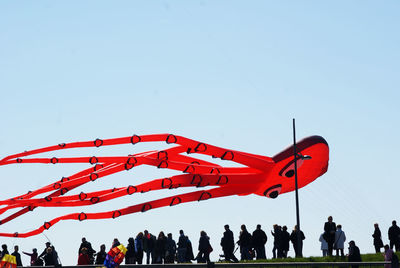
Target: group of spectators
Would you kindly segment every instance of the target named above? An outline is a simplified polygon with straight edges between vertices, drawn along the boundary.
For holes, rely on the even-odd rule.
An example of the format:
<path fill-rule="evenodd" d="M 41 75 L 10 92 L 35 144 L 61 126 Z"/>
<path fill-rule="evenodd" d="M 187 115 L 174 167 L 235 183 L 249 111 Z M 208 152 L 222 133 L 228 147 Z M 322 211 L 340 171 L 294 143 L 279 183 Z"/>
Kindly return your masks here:
<path fill-rule="evenodd" d="M 198 251 L 195 257 L 193 251 L 192 242 L 182 229 L 176 242 L 170 232 L 166 237 L 163 231 L 156 236 L 145 230 L 134 237 L 130 237 L 126 246 L 125 264 L 151 264 L 186 263 L 194 261 L 201 263 L 210 262 L 209 256 L 213 249 L 210 243 L 210 239 L 205 231 L 200 232 Z M 268 238 L 266 233 L 261 228 L 261 224 L 257 225 L 255 229 L 251 234 L 243 223 L 237 242 L 235 242 L 234 235 L 228 225 L 223 226 L 225 230 L 220 243 L 224 254 L 219 256 L 227 261 L 238 262 L 235 253 L 240 247 L 240 260 L 267 259 L 265 248 Z M 272 258 L 287 258 L 291 241 L 296 257 L 302 257 L 302 248 L 305 237 L 302 231 L 298 230 L 296 225 L 290 234 L 287 227 L 274 224 L 271 233 L 273 239 Z M 344 257 L 344 245 L 346 237 L 341 225 L 336 225 L 331 215 L 324 225 L 324 230 L 319 239 L 323 256 L 332 256 L 335 249 L 337 256 Z M 396 261 L 397 257 L 393 250 L 400 251 L 400 229 L 394 220 L 388 231 L 390 245 L 384 245 L 378 223 L 374 225 L 373 242 L 376 253 L 382 252 L 380 248 L 384 248 L 385 261 Z M 107 255 L 105 243 L 101 245 L 99 251 L 94 250 L 90 242 L 83 237 L 78 252 L 78 265 L 103 265 Z M 48 241 L 43 252 L 39 255 L 35 247 L 31 252 L 21 252 L 31 257 L 30 266 L 59 266 L 60 264 L 57 252 L 52 244 Z M 354 241 L 349 241 L 348 261 L 356 262 L 361 261 L 360 251 Z M 22 266 L 21 257 L 18 246 L 14 246 L 14 251 L 10 254 L 16 257 L 17 266 Z M 3 244 L 0 254 L 1 258 L 8 253 L 7 245 Z M 116 237 L 112 244 L 111 248 L 118 247 L 120 243 Z"/>

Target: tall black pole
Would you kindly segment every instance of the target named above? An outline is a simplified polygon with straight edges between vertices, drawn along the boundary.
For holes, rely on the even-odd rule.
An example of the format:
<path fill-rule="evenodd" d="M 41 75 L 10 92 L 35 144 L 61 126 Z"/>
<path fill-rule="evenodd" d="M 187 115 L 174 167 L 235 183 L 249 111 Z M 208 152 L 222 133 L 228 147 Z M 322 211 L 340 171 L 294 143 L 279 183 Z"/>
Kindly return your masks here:
<path fill-rule="evenodd" d="M 300 222 L 299 207 L 298 188 L 297 164 L 297 157 L 296 138 L 295 124 L 295 120 L 293 117 L 293 140 L 294 160 L 294 164 L 295 184 L 295 190 L 296 210 L 297 230 L 297 254 L 300 258 L 302 255 L 302 248 L 301 243 L 302 243 L 300 230 Z"/>

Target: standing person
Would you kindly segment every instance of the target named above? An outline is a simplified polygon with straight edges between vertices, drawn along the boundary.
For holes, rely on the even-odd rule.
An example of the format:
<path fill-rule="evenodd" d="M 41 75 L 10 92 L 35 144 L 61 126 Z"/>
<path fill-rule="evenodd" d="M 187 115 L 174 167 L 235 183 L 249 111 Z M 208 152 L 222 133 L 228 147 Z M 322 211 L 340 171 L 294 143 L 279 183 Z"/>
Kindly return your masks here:
<path fill-rule="evenodd" d="M 398 260 L 397 255 L 392 251 L 394 250 L 390 249 L 389 245 L 385 245 L 384 248 L 384 254 L 383 252 L 384 257 L 384 261 L 389 262 L 391 262 L 391 264 L 386 264 L 385 263 L 384 268 L 398 268 L 399 264 L 398 265 Z"/>
<path fill-rule="evenodd" d="M 163 231 L 161 231 L 156 241 L 155 248 L 155 263 L 161 264 L 165 262 L 165 257 L 166 247 L 167 241 L 165 235 Z"/>
<path fill-rule="evenodd" d="M 150 258 L 153 260 L 154 259 L 154 248 L 155 244 L 154 240 L 155 240 L 153 235 L 146 230 L 144 230 L 143 245 L 143 249 L 146 254 L 146 264 L 150 264 Z M 152 260 L 152 263 L 154 262 Z"/>
<path fill-rule="evenodd" d="M 291 234 L 290 237 L 291 242 L 292 242 L 295 253 L 296 258 L 300 258 L 304 256 L 302 256 L 303 240 L 305 239 L 304 233 L 300 230 L 300 241 L 298 241 L 298 236 L 297 236 L 299 231 L 297 227 L 295 224 L 294 229 Z M 301 242 L 300 243 L 300 244 L 297 243 Z"/>
<path fill-rule="evenodd" d="M 287 226 L 283 226 L 282 228 L 281 237 L 280 241 L 281 239 L 282 256 L 283 258 L 287 258 L 288 250 L 289 252 L 290 242 L 290 235 L 288 231 L 287 233 Z"/>
<path fill-rule="evenodd" d="M 176 254 L 176 243 L 174 239 L 173 241 L 172 234 L 173 233 L 168 233 L 167 236 L 167 240 L 165 258 L 165 263 L 174 263 L 175 258 Z"/>
<path fill-rule="evenodd" d="M 353 240 L 349 242 L 349 247 L 348 262 L 360 262 L 362 261 L 359 248 L 356 246 L 354 241 Z M 358 265 L 352 265 L 352 268 L 358 268 Z"/>
<path fill-rule="evenodd" d="M 224 227 L 225 231 L 221 240 L 221 244 L 225 258 L 226 262 L 227 261 L 239 262 L 237 258 L 235 256 L 233 252 L 234 252 L 234 237 L 233 232 L 229 229 L 229 225 L 227 223 Z"/>
<path fill-rule="evenodd" d="M 390 242 L 390 249 L 394 249 L 392 248 L 395 247 L 395 251 L 399 251 L 400 249 L 400 227 L 398 227 L 395 220 L 392 221 L 392 225 L 388 230 L 388 235 Z"/>
<path fill-rule="evenodd" d="M 90 264 L 93 264 L 94 260 L 94 255 L 96 252 L 92 247 L 91 243 L 87 241 L 85 237 L 82 237 L 81 242 L 82 240 L 82 242 L 79 248 L 78 253 L 79 254 L 81 253 L 81 249 L 84 248 L 88 249 L 87 250 L 87 254 L 89 258 Z"/>
<path fill-rule="evenodd" d="M 380 231 L 378 223 L 375 223 L 374 226 L 374 233 L 372 235 L 373 239 L 373 243 L 375 248 L 376 253 L 380 253 L 380 248 L 384 247 L 383 246 L 383 242 L 381 236 L 381 231 Z"/>
<path fill-rule="evenodd" d="M 337 225 L 337 229 L 335 235 L 335 240 L 334 247 L 336 250 L 336 256 L 339 256 L 339 250 L 341 254 L 341 257 L 344 257 L 344 243 L 346 240 L 346 236 L 344 231 L 342 231 L 342 227 L 339 223 L 339 225 Z"/>
<path fill-rule="evenodd" d="M 50 242 L 46 242 L 45 244 L 45 248 L 42 253 L 38 256 L 38 258 L 42 258 L 43 257 L 47 254 L 47 250 L 51 245 L 51 243 Z"/>
<path fill-rule="evenodd" d="M 84 247 L 80 250 L 79 258 L 78 256 L 78 261 L 77 265 L 89 265 L 90 263 L 90 259 L 88 253 L 88 249 Z"/>
<path fill-rule="evenodd" d="M 119 240 L 116 238 L 114 238 L 111 248 L 113 248 L 119 246 L 120 244 Z"/>
<path fill-rule="evenodd" d="M 253 240 L 252 241 L 253 246 L 256 252 L 256 258 L 257 260 L 262 259 L 266 259 L 265 246 L 265 245 L 267 241 L 267 236 L 265 232 L 261 229 L 261 225 L 259 223 L 256 227 L 256 230 L 253 232 L 252 237 Z"/>
<path fill-rule="evenodd" d="M 103 265 L 106 257 L 107 255 L 106 250 L 105 252 L 106 248 L 105 244 L 103 244 L 100 246 L 100 250 L 98 253 L 97 251 L 95 263 L 97 265 Z"/>
<path fill-rule="evenodd" d="M 183 230 L 180 230 L 179 233 L 180 233 L 177 245 L 178 245 L 178 250 L 177 248 L 178 254 L 178 263 L 182 263 L 186 262 L 186 258 L 188 246 L 188 239 L 184 234 Z"/>
<path fill-rule="evenodd" d="M 21 256 L 19 252 L 18 253 L 19 248 L 16 244 L 14 247 L 14 251 L 11 255 L 16 257 L 16 265 L 19 266 L 24 266 L 22 265 Z"/>
<path fill-rule="evenodd" d="M 5 245 L 4 243 L 2 246 L 1 256 L 1 260 L 6 254 L 9 254 L 7 247 L 6 243 Z"/>
<path fill-rule="evenodd" d="M 199 244 L 198 248 L 199 252 L 198 251 L 197 259 L 198 263 L 208 263 L 210 262 L 209 255 L 212 250 L 212 248 L 209 241 L 210 238 L 207 235 L 205 231 L 201 231 L 200 234 Z"/>
<path fill-rule="evenodd" d="M 32 249 L 32 253 L 30 253 L 22 251 L 23 254 L 30 256 L 31 260 L 30 261 L 30 265 L 33 266 L 37 266 L 36 264 L 37 258 L 38 260 L 38 255 L 37 250 L 38 249 L 34 248 Z"/>
<path fill-rule="evenodd" d="M 274 238 L 272 253 L 273 253 L 273 259 L 277 258 L 277 254 L 279 258 L 280 257 L 278 253 L 280 252 L 279 247 L 280 249 L 281 239 L 281 228 L 279 225 L 275 224 L 273 226 L 273 231 L 271 231 L 271 233 Z"/>
<path fill-rule="evenodd" d="M 242 260 L 251 260 L 252 258 L 250 254 L 250 251 L 252 248 L 251 242 L 252 238 L 251 234 L 247 231 L 246 227 L 243 223 L 241 226 L 241 230 L 238 243 L 240 247 L 241 259 Z"/>
<path fill-rule="evenodd" d="M 322 256 L 325 257 L 328 255 L 328 245 L 324 237 L 324 233 L 323 232 L 320 236 L 319 240 L 321 243 Z"/>
<path fill-rule="evenodd" d="M 185 257 L 186 262 L 190 262 L 191 264 L 191 261 L 195 259 L 194 256 L 193 251 L 192 244 L 189 238 L 187 237 L 189 236 L 186 236 L 187 244 L 187 249 Z"/>
<path fill-rule="evenodd" d="M 135 246 L 133 237 L 130 237 L 128 240 L 127 250 L 125 254 L 125 264 L 135 264 Z"/>
<path fill-rule="evenodd" d="M 48 247 L 46 250 L 46 254 L 43 257 L 45 264 L 45 266 L 53 266 L 55 265 L 53 251 L 52 247 Z"/>
<path fill-rule="evenodd" d="M 335 222 L 333 222 L 333 220 L 332 216 L 329 216 L 327 222 L 325 222 L 324 227 L 324 237 L 326 241 L 328 244 L 328 255 L 331 256 L 332 256 L 333 246 L 335 240 L 336 226 Z"/>
<path fill-rule="evenodd" d="M 135 263 L 140 264 L 142 264 L 143 260 L 144 251 L 143 240 L 144 236 L 142 232 L 139 232 L 135 239 L 135 253 L 136 257 L 135 259 Z"/>

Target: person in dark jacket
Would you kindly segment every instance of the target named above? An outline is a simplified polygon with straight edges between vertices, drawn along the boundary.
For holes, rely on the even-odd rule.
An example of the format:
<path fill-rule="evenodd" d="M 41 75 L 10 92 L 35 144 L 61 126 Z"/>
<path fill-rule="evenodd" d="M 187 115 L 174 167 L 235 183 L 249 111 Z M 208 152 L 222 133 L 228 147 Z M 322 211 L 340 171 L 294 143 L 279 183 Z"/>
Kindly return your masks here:
<path fill-rule="evenodd" d="M 7 245 L 5 244 L 2 245 L 1 258 L 2 258 L 7 254 L 9 254 L 7 247 Z"/>
<path fill-rule="evenodd" d="M 154 257 L 154 248 L 156 239 L 155 236 L 150 233 L 146 230 L 144 230 L 143 245 L 143 249 L 145 253 L 146 251 L 146 264 L 150 264 L 150 259 L 152 260 L 151 263 L 154 263 L 155 258 Z"/>
<path fill-rule="evenodd" d="M 288 231 L 287 233 L 287 226 L 283 226 L 282 228 L 281 237 L 281 247 L 280 245 L 282 252 L 282 258 L 287 258 L 288 250 L 289 252 L 290 242 L 290 235 Z"/>
<path fill-rule="evenodd" d="M 267 241 L 267 236 L 265 232 L 261 229 L 261 225 L 259 224 L 258 224 L 255 231 L 253 232 L 252 237 L 252 244 L 256 252 L 256 258 L 257 260 L 262 259 L 266 259 L 265 246 L 265 245 Z"/>
<path fill-rule="evenodd" d="M 328 256 L 332 256 L 333 249 L 333 245 L 335 241 L 336 227 L 335 221 L 334 223 L 333 220 L 332 216 L 329 216 L 327 222 L 325 222 L 324 227 L 324 238 L 328 245 Z"/>
<path fill-rule="evenodd" d="M 200 234 L 199 244 L 198 249 L 199 251 L 197 257 L 197 262 L 199 263 L 203 263 L 207 262 L 208 263 L 210 262 L 209 255 L 212 250 L 211 247 L 209 240 L 210 239 L 207 235 L 205 231 L 201 231 Z"/>
<path fill-rule="evenodd" d="M 97 265 L 103 265 L 106 257 L 107 255 L 106 248 L 105 244 L 103 244 L 100 246 L 100 250 L 98 253 L 97 251 L 95 263 Z"/>
<path fill-rule="evenodd" d="M 296 258 L 300 258 L 303 257 L 302 252 L 303 245 L 303 241 L 305 238 L 304 234 L 300 229 L 299 231 L 296 224 L 290 236 L 291 243 L 292 242 L 295 253 Z M 300 232 L 300 240 L 299 242 L 298 236 L 298 232 Z M 300 245 L 299 243 L 300 242 Z"/>
<path fill-rule="evenodd" d="M 19 252 L 18 253 L 19 248 L 16 244 L 14 247 L 14 252 L 10 255 L 12 255 L 16 257 L 16 265 L 18 266 L 22 266 L 21 256 Z"/>
<path fill-rule="evenodd" d="M 136 257 L 135 259 L 135 263 L 140 264 L 142 264 L 143 261 L 144 249 L 143 243 L 144 235 L 141 231 L 136 237 L 135 240 L 135 253 Z"/>
<path fill-rule="evenodd" d="M 279 258 L 283 256 L 280 256 L 281 249 L 280 251 L 281 245 L 281 228 L 279 225 L 275 224 L 273 226 L 273 231 L 271 231 L 271 233 L 274 238 L 274 240 L 273 245 L 274 245 L 272 250 L 273 256 L 272 258 L 275 259 L 278 255 L 278 259 Z"/>
<path fill-rule="evenodd" d="M 225 259 L 227 261 L 239 262 L 237 258 L 235 256 L 233 252 L 234 252 L 234 237 L 233 232 L 229 229 L 229 225 L 227 224 L 224 226 L 225 230 L 225 231 L 221 240 L 221 247 L 222 247 Z"/>
<path fill-rule="evenodd" d="M 96 252 L 92 247 L 91 243 L 87 241 L 85 237 L 82 237 L 81 242 L 82 240 L 82 242 L 79 248 L 78 253 L 79 255 L 81 252 L 82 247 L 87 249 L 87 256 L 88 254 L 90 264 L 93 264 L 94 260 L 94 255 Z"/>
<path fill-rule="evenodd" d="M 53 251 L 52 247 L 48 247 L 46 250 L 46 254 L 43 257 L 45 264 L 45 266 L 53 266 L 55 265 Z"/>
<path fill-rule="evenodd" d="M 160 232 L 155 244 L 155 263 L 161 264 L 165 262 L 165 254 L 166 250 L 167 240 L 165 236 L 164 232 L 160 231 L 162 232 Z"/>
<path fill-rule="evenodd" d="M 190 262 L 193 260 L 195 260 L 193 252 L 193 249 L 192 244 L 189 238 L 187 237 L 189 236 L 184 236 L 186 237 L 187 245 L 187 249 L 185 257 L 186 262 L 192 263 Z"/>
<path fill-rule="evenodd" d="M 358 248 L 353 240 L 349 242 L 349 247 L 348 262 L 360 262 L 362 261 L 359 248 Z M 352 265 L 352 268 L 358 268 L 358 265 Z"/>
<path fill-rule="evenodd" d="M 252 258 L 250 251 L 252 248 L 251 242 L 252 238 L 251 234 L 247 231 L 246 227 L 243 223 L 241 226 L 241 231 L 239 236 L 239 240 L 237 243 L 239 244 L 240 248 L 241 256 L 241 260 L 251 260 Z"/>
<path fill-rule="evenodd" d="M 375 223 L 374 226 L 374 233 L 372 234 L 373 240 L 373 244 L 375 248 L 376 253 L 380 253 L 380 250 L 383 246 L 383 242 L 381 236 L 381 232 L 379 228 L 378 223 Z"/>
<path fill-rule="evenodd" d="M 179 237 L 177 245 L 178 246 L 177 251 L 178 263 L 183 263 L 187 261 L 187 257 L 188 245 L 188 239 L 185 235 L 183 230 L 180 230 L 179 233 Z"/>
<path fill-rule="evenodd" d="M 33 248 L 32 251 L 32 253 L 30 253 L 22 251 L 23 254 L 30 256 L 31 260 L 30 261 L 31 266 L 37 266 L 36 264 L 38 257 L 37 249 L 35 248 Z"/>
<path fill-rule="evenodd" d="M 176 254 L 176 243 L 174 239 L 173 241 L 172 234 L 173 233 L 168 233 L 167 236 L 166 252 L 165 257 L 165 263 L 174 263 L 175 258 Z"/>
<path fill-rule="evenodd" d="M 127 250 L 125 254 L 125 264 L 135 264 L 135 246 L 133 237 L 130 237 L 128 240 L 128 244 L 126 248 Z"/>
<path fill-rule="evenodd" d="M 395 220 L 392 221 L 392 225 L 388 230 L 388 236 L 390 243 L 390 249 L 393 249 L 394 246 L 396 252 L 400 250 L 400 228 L 397 224 Z"/>

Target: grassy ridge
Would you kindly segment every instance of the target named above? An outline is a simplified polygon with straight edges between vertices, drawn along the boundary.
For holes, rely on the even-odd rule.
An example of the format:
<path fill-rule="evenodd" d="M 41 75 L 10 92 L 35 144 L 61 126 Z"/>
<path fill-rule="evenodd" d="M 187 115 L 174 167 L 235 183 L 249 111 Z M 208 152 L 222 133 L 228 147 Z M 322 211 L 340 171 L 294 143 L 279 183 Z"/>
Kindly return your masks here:
<path fill-rule="evenodd" d="M 291 258 L 291 257 L 284 259 L 274 259 L 260 260 L 246 261 L 249 262 L 269 262 L 273 263 L 292 262 L 347 262 L 347 257 L 336 257 L 332 256 L 334 257 L 315 257 L 295 258 Z M 361 257 L 363 262 L 377 262 L 384 261 L 384 256 L 380 253 L 377 253 L 373 254 L 362 254 Z M 400 252 L 396 253 L 400 260 Z"/>

